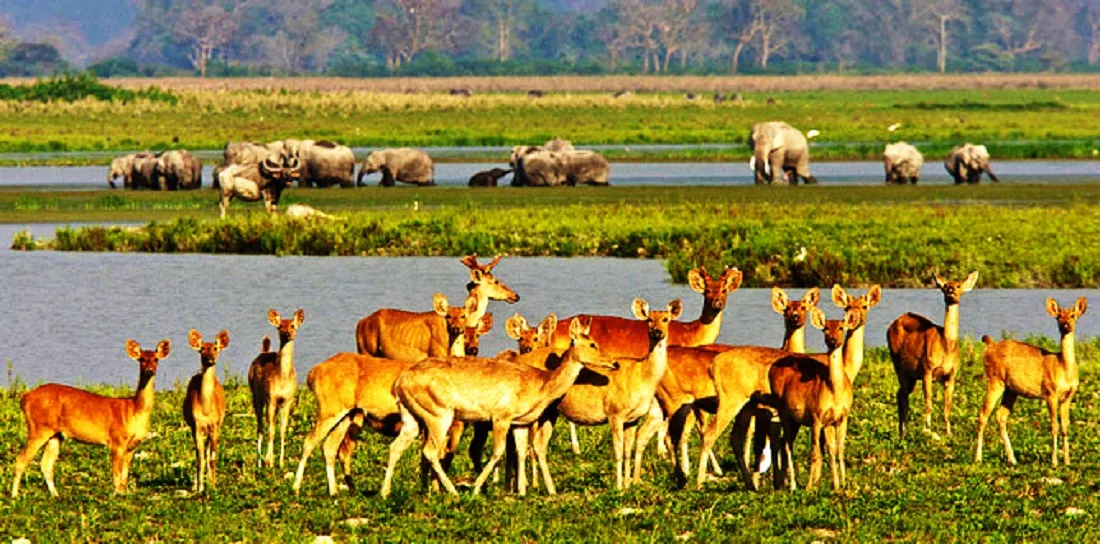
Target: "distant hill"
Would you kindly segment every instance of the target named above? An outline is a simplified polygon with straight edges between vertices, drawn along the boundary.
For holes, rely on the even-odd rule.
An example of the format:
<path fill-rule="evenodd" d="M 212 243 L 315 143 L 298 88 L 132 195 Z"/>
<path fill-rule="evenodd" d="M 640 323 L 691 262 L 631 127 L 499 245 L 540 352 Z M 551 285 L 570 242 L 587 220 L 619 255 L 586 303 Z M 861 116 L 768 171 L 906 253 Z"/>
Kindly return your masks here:
<path fill-rule="evenodd" d="M 15 35 L 21 38 L 31 40 L 40 37 L 55 37 L 76 30 L 87 44 L 94 47 L 105 43 L 130 29 L 133 24 L 136 11 L 132 0 L 0 0 L 0 11 Z"/>
<path fill-rule="evenodd" d="M 596 12 L 603 8 L 610 0 L 535 0 L 539 4 L 559 12 Z"/>

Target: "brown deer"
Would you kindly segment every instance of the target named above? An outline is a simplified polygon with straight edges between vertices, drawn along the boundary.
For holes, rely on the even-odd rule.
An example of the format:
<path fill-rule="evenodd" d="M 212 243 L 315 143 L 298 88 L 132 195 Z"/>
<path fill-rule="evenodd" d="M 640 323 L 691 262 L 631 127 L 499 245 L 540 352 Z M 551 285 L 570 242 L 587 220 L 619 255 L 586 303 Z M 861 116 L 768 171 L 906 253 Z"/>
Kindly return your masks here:
<path fill-rule="evenodd" d="M 552 371 L 509 363 L 489 364 L 482 360 L 466 358 L 430 359 L 419 363 L 401 374 L 392 386 L 399 402 L 402 425 L 401 432 L 392 444 L 381 494 L 385 498 L 390 492 L 394 468 L 402 453 L 421 433 L 422 427 L 426 434 L 422 454 L 448 492 L 457 496 L 457 491 L 439 462 L 451 424 L 455 419 L 470 422 L 490 422 L 492 426 L 494 449 L 491 457 L 475 481 L 473 490 L 476 495 L 506 451 L 506 435 L 514 426 L 517 451 L 527 451 L 527 428 L 536 423 L 550 404 L 562 396 L 572 386 L 583 368 L 616 370 L 619 364 L 604 356 L 579 320 L 571 324 L 572 345 L 565 351 L 561 365 Z M 520 496 L 526 493 L 522 477 L 519 486 Z M 549 475 L 548 469 L 543 467 L 544 477 Z"/>
<path fill-rule="evenodd" d="M 974 271 L 962 282 L 945 280 L 938 275 L 934 277 L 935 286 L 942 291 L 946 308 L 944 326 L 939 326 L 923 316 L 913 313 L 904 314 L 891 323 L 887 332 L 887 340 L 899 386 L 896 396 L 899 436 L 903 438 L 909 415 L 909 398 L 918 380 L 922 382 L 925 402 L 924 421 L 926 430 L 931 430 L 932 402 L 932 386 L 934 381 L 944 383 L 944 417 L 946 434 L 951 435 L 950 417 L 959 364 L 958 340 L 959 336 L 959 305 L 963 294 L 972 290 L 978 281 L 978 272 Z"/>
<path fill-rule="evenodd" d="M 465 326 L 463 334 L 463 347 L 465 356 L 478 356 L 480 349 L 480 337 L 486 334 L 492 329 L 493 323 L 493 317 L 491 313 L 486 313 L 480 319 L 475 326 Z"/>
<path fill-rule="evenodd" d="M 792 353 L 806 353 L 805 342 L 805 327 L 807 320 L 807 315 L 811 307 L 817 307 L 820 301 L 820 290 L 815 287 L 808 290 L 801 300 L 791 301 L 785 291 L 778 287 L 772 287 L 772 304 L 773 310 L 783 316 L 785 327 L 784 341 L 781 348 Z"/>
<path fill-rule="evenodd" d="M 159 361 L 169 356 L 171 344 L 167 339 L 160 342 L 155 350 L 144 351 L 136 341 L 131 339 L 126 342 L 126 354 L 139 363 L 139 378 L 136 392 L 132 398 L 110 398 L 61 384 L 45 384 L 23 395 L 20 405 L 27 424 L 27 443 L 15 461 L 11 495 L 17 498 L 25 469 L 44 445 L 41 467 L 49 492 L 53 497 L 58 495 L 54 482 L 54 465 L 59 455 L 62 440 L 69 438 L 82 442 L 107 446 L 110 450 L 114 491 L 121 494 L 126 492 L 131 461 L 136 447 L 146 438 L 154 402 L 154 380 Z"/>
<path fill-rule="evenodd" d="M 297 331 L 305 319 L 304 311 L 299 307 L 291 319 L 282 319 L 276 310 L 270 308 L 267 320 L 278 330 L 279 348 L 277 352 L 270 352 L 266 348 L 270 341 L 265 342 L 265 348 L 251 363 L 248 374 L 249 387 L 251 391 L 254 411 L 257 421 L 257 461 L 259 466 L 274 466 L 274 444 L 276 417 L 279 416 L 280 451 L 279 466 L 283 467 L 285 452 L 285 437 L 290 415 L 294 405 L 297 388 L 297 377 L 293 364 L 294 342 Z M 263 449 L 263 438 L 267 434 L 267 452 L 265 457 Z"/>
<path fill-rule="evenodd" d="M 718 398 L 716 414 L 704 432 L 701 445 L 700 460 L 708 455 L 717 439 L 731 422 L 740 417 L 732 437 L 734 451 L 744 452 L 748 426 L 746 418 L 754 415 L 763 416 L 762 412 L 742 409 L 751 402 L 755 406 L 767 395 L 771 395 L 771 386 L 768 376 L 771 365 L 783 358 L 792 355 L 787 350 L 754 346 L 737 346 L 715 356 L 709 370 Z M 851 330 L 851 337 L 845 344 L 843 350 L 843 362 L 853 382 L 862 364 L 864 344 L 863 338 L 867 312 L 881 301 L 881 288 L 877 285 L 871 286 L 865 294 L 854 298 L 838 285 L 833 285 L 832 296 L 834 304 L 861 318 Z M 737 455 L 737 466 L 747 488 L 754 491 L 757 486 L 745 463 L 745 455 Z M 696 485 L 701 488 L 706 478 L 706 466 L 701 464 L 697 473 Z M 783 476 L 778 469 L 774 475 L 776 484 L 781 485 Z M 809 355 L 821 362 L 827 362 L 827 356 L 822 354 Z M 760 455 L 760 440 L 754 451 Z M 771 429 L 774 443 L 776 429 Z"/>
<path fill-rule="evenodd" d="M 487 311 L 489 300 L 505 301 L 511 304 L 520 301 L 520 296 L 492 274 L 492 269 L 501 261 L 501 256 L 497 255 L 492 261 L 487 264 L 482 265 L 477 262 L 477 253 L 462 258 L 460 262 L 470 269 L 471 281 L 467 284 L 468 296 L 476 297 L 477 303 L 476 309 L 469 316 L 471 325 L 478 323 Z"/>
<path fill-rule="evenodd" d="M 451 307 L 445 296 L 437 292 L 433 299 L 433 312 L 412 312 L 390 309 L 381 309 L 360 320 L 357 325 L 357 337 L 358 353 L 379 357 L 413 362 L 432 357 L 461 356 L 465 354 L 464 342 L 453 342 L 452 338 L 464 336 L 466 327 L 470 324 L 469 315 L 476 311 L 477 299 L 469 296 L 462 307 Z"/>
<path fill-rule="evenodd" d="M 793 444 L 801 426 L 811 426 L 811 465 L 807 489 L 814 489 L 820 481 L 823 449 L 821 442 L 823 437 L 830 456 L 834 489 L 841 489 L 845 480 L 845 467 L 841 453 L 846 436 L 847 422 L 853 399 L 852 380 L 846 372 L 842 350 L 848 331 L 858 326 L 860 318 L 855 312 L 846 312 L 844 320 L 826 320 L 823 312 L 815 306 L 811 310 L 811 323 L 817 328 L 824 330 L 828 364 L 824 365 L 815 357 L 799 354 L 792 354 L 771 364 L 768 375 L 772 393 L 768 400 L 779 408 L 781 423 L 783 428 L 782 447 L 777 447 L 781 461 L 776 464 L 776 472 L 782 472 L 786 468 L 788 485 L 793 489 L 795 485 L 793 466 Z"/>
<path fill-rule="evenodd" d="M 609 424 L 616 469 L 616 489 L 623 489 L 631 484 L 629 464 L 633 453 L 635 468 L 634 482 L 638 481 L 643 449 L 634 450 L 635 438 L 643 445 L 663 422 L 655 397 L 658 386 L 666 372 L 670 324 L 682 314 L 682 303 L 678 300 L 672 300 L 665 311 L 652 311 L 643 299 L 635 299 L 632 308 L 635 316 L 647 325 L 649 346 L 647 355 L 641 358 L 615 357 L 622 370 L 604 379 L 583 379 L 569 389 L 558 405 L 556 412 L 571 422 L 586 426 Z M 540 430 L 535 447 L 539 457 L 544 457 L 551 433 Z M 646 415 L 650 416 L 641 429 L 637 428 L 639 421 Z"/>
<path fill-rule="evenodd" d="M 205 480 L 208 478 L 212 487 L 216 484 L 216 458 L 221 426 L 223 422 L 226 408 L 225 391 L 216 376 L 215 365 L 220 352 L 229 345 L 229 333 L 224 329 L 216 335 L 214 342 L 204 342 L 200 333 L 191 328 L 188 338 L 189 345 L 200 354 L 201 371 L 193 376 L 188 384 L 183 403 L 183 418 L 191 430 L 196 452 L 196 475 L 193 489 L 201 494 L 205 489 Z"/>
<path fill-rule="evenodd" d="M 551 338 L 557 326 L 557 318 L 555 314 L 551 313 L 535 328 L 530 327 L 524 317 L 517 313 L 506 320 L 505 329 L 507 335 L 518 342 L 518 354 L 526 354 L 538 348 L 548 347 Z"/>
<path fill-rule="evenodd" d="M 974 462 L 981 463 L 984 431 L 990 415 L 996 406 L 996 418 L 1010 465 L 1017 464 L 1007 431 L 1007 422 L 1017 398 L 1043 399 L 1047 403 L 1050 417 L 1052 443 L 1051 466 L 1058 467 L 1058 434 L 1061 429 L 1064 464 L 1070 465 L 1069 425 L 1072 401 L 1079 385 L 1078 367 L 1075 352 L 1075 322 L 1087 311 L 1087 299 L 1081 296 L 1072 307 L 1062 309 L 1052 297 L 1046 300 L 1046 311 L 1057 321 L 1061 339 L 1061 351 L 1051 352 L 1016 340 L 1005 340 L 996 343 L 987 335 L 981 338 L 986 345 L 984 360 L 987 389 L 985 401 L 978 420 L 978 439 Z"/>

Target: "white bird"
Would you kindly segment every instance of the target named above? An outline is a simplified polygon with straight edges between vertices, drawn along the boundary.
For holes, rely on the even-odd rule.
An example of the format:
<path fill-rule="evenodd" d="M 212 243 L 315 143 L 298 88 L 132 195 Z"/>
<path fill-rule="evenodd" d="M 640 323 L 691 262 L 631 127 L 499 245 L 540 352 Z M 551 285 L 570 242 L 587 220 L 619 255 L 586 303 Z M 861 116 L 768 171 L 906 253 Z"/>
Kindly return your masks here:
<path fill-rule="evenodd" d="M 820 133 L 821 132 L 816 129 L 810 129 L 806 134 L 807 139 L 812 139 L 819 135 Z"/>
<path fill-rule="evenodd" d="M 892 133 L 899 129 L 902 125 L 902 123 L 894 123 L 888 127 L 888 131 Z"/>

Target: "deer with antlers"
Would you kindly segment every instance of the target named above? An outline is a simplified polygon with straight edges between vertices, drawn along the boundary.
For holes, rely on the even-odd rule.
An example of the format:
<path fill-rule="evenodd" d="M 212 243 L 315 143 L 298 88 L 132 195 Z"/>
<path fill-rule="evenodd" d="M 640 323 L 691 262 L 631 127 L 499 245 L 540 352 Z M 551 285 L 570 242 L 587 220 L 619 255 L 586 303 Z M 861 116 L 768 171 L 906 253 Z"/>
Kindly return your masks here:
<path fill-rule="evenodd" d="M 887 331 L 887 340 L 899 386 L 896 396 L 899 436 L 903 438 L 909 415 L 909 398 L 917 381 L 922 382 L 925 402 L 924 421 L 926 430 L 931 430 L 932 402 L 932 382 L 944 383 L 944 418 L 946 435 L 951 435 L 950 418 L 956 381 L 959 367 L 959 307 L 962 295 L 972 290 L 978 281 L 978 272 L 974 271 L 963 281 L 948 281 L 935 274 L 934 283 L 943 293 L 945 305 L 944 325 L 940 326 L 920 315 L 913 313 L 906 313 L 892 322 Z"/>
<path fill-rule="evenodd" d="M 220 352 L 229 345 L 229 334 L 225 329 L 216 334 L 215 342 L 204 342 L 201 333 L 191 328 L 188 338 L 189 345 L 200 354 L 200 372 L 193 376 L 188 384 L 183 403 L 183 414 L 185 421 L 191 430 L 196 452 L 196 475 L 193 489 L 201 494 L 205 489 L 205 480 L 209 478 L 212 488 L 216 481 L 216 458 L 221 426 L 225 416 L 226 404 L 224 389 L 216 376 L 215 365 Z"/>
<path fill-rule="evenodd" d="M 1052 442 L 1051 467 L 1058 467 L 1058 437 L 1060 429 L 1062 438 L 1063 464 L 1070 465 L 1069 425 L 1072 401 L 1079 385 L 1078 367 L 1075 350 L 1075 329 L 1077 320 L 1087 311 L 1087 299 L 1081 296 L 1072 307 L 1060 307 L 1055 299 L 1047 298 L 1046 305 L 1047 313 L 1056 320 L 1061 336 L 1061 350 L 1055 353 L 1015 340 L 994 341 L 986 334 L 982 339 L 987 346 L 983 360 L 987 385 L 986 398 L 978 419 L 978 435 L 975 463 L 981 463 L 984 431 L 989 418 L 995 407 L 997 421 L 1008 461 L 1012 466 L 1017 464 L 1007 431 L 1007 422 L 1018 397 L 1046 400 L 1049 412 Z"/>
<path fill-rule="evenodd" d="M 449 493 L 457 495 L 457 491 L 440 464 L 441 455 L 452 421 L 487 422 L 492 424 L 494 448 L 491 458 L 479 474 L 473 488 L 476 495 L 506 451 L 506 434 L 513 431 L 519 451 L 526 451 L 528 437 L 527 429 L 539 420 L 548 406 L 570 389 L 583 368 L 590 367 L 599 370 L 617 370 L 618 364 L 601 353 L 596 342 L 588 336 L 586 327 L 574 319 L 570 328 L 573 341 L 563 356 L 562 364 L 552 371 L 516 364 L 487 364 L 482 360 L 463 358 L 430 359 L 417 364 L 399 376 L 393 387 L 399 402 L 402 425 L 401 432 L 392 444 L 381 494 L 384 498 L 390 494 L 395 464 L 406 448 L 425 430 L 422 455 Z M 526 492 L 521 478 L 519 494 Z M 544 467 L 543 474 L 549 476 L 549 470 Z"/>
<path fill-rule="evenodd" d="M 143 350 L 137 342 L 131 339 L 126 341 L 126 354 L 139 363 L 139 379 L 135 395 L 130 398 L 118 398 L 106 397 L 61 384 L 49 384 L 38 387 L 22 396 L 20 405 L 27 424 L 27 440 L 24 448 L 15 460 L 11 496 L 18 497 L 21 482 L 26 468 L 41 449 L 45 447 L 41 462 L 41 469 L 51 496 L 58 496 L 54 480 L 54 466 L 59 454 L 62 441 L 68 437 L 81 442 L 108 446 L 110 451 L 114 492 L 120 494 L 126 493 L 131 463 L 136 447 L 146 438 L 154 402 L 154 383 L 159 361 L 169 356 L 171 344 L 167 339 L 161 341 L 154 350 Z"/>
<path fill-rule="evenodd" d="M 294 343 L 297 331 L 305 319 L 304 311 L 299 307 L 291 319 L 283 319 L 275 309 L 269 309 L 268 322 L 277 329 L 279 337 L 279 348 L 277 352 L 268 351 L 270 340 L 265 338 L 263 351 L 251 362 L 248 374 L 248 382 L 251 391 L 254 411 L 257 421 L 257 466 L 274 466 L 274 443 L 276 420 L 278 416 L 280 441 L 279 466 L 283 467 L 285 452 L 285 435 L 297 390 L 297 376 L 293 365 Z M 267 438 L 267 453 L 262 449 L 265 433 Z"/>

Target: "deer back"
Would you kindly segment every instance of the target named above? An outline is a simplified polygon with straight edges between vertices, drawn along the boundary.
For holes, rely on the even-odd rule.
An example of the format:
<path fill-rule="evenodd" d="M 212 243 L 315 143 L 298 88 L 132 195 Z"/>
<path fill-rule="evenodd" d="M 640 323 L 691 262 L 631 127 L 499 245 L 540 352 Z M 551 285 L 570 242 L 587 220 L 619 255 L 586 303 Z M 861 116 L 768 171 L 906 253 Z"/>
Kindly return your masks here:
<path fill-rule="evenodd" d="M 448 333 L 445 319 L 434 312 L 414 312 L 392 309 L 382 309 L 361 320 L 357 326 L 357 342 L 360 352 L 381 357 L 413 362 L 429 357 L 444 357 L 448 355 Z"/>
<path fill-rule="evenodd" d="M 995 380 L 1005 384 L 1006 388 L 1026 398 L 1041 399 L 1068 387 L 1070 377 L 1061 371 L 1061 354 L 1014 340 L 1004 340 L 987 347 L 983 359 L 985 374 L 988 380 Z M 1071 379 L 1076 388 L 1077 377 L 1075 371 Z"/>

